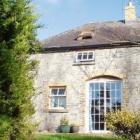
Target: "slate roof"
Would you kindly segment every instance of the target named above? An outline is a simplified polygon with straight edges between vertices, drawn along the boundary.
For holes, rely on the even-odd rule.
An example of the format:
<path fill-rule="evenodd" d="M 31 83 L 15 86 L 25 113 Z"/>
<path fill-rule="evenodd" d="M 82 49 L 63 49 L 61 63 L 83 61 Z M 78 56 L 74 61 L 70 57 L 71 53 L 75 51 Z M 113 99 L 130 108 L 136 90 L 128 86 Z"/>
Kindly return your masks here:
<path fill-rule="evenodd" d="M 43 49 L 46 50 L 53 49 L 51 50 L 58 49 L 79 48 L 80 47 L 85 48 L 89 46 L 96 47 L 110 45 L 119 43 L 126 44 L 128 43 L 133 44 L 138 43 L 140 40 L 140 21 L 138 21 L 126 23 L 123 21 L 116 21 L 114 22 L 109 22 L 93 23 L 89 23 L 79 27 L 65 32 L 49 38 L 44 41 L 43 42 Z M 84 32 L 92 32 L 93 34 L 92 38 L 88 39 L 78 39 L 79 35 Z"/>

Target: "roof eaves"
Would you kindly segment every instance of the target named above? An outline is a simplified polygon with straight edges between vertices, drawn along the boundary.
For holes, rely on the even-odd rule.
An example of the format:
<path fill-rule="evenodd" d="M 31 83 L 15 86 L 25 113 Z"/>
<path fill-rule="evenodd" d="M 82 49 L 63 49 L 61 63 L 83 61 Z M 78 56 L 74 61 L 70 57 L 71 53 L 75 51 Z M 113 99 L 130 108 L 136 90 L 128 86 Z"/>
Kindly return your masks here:
<path fill-rule="evenodd" d="M 70 51 L 79 50 L 84 49 L 82 50 L 91 49 L 102 49 L 115 48 L 119 48 L 127 46 L 128 48 L 128 46 L 132 47 L 130 46 L 140 45 L 140 42 L 123 41 L 122 41 L 118 41 L 120 42 L 115 42 L 103 44 L 88 45 L 76 46 L 56 46 L 46 47 L 42 48 L 42 52 L 59 52 Z"/>

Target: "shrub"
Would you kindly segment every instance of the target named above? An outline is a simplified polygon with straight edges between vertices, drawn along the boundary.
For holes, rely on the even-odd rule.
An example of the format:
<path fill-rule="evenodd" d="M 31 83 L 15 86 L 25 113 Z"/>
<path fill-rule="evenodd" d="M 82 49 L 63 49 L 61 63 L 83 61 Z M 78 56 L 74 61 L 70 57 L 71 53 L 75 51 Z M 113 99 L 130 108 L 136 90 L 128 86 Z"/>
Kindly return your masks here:
<path fill-rule="evenodd" d="M 65 115 L 62 119 L 61 117 L 60 124 L 61 125 L 68 125 L 69 123 L 69 122 L 66 116 Z"/>
<path fill-rule="evenodd" d="M 107 127 L 111 130 L 117 135 L 123 137 L 133 140 L 138 140 L 140 137 L 139 138 L 140 130 L 140 113 L 125 111 L 115 111 L 117 112 L 112 112 L 108 113 L 106 117 L 107 123 Z"/>

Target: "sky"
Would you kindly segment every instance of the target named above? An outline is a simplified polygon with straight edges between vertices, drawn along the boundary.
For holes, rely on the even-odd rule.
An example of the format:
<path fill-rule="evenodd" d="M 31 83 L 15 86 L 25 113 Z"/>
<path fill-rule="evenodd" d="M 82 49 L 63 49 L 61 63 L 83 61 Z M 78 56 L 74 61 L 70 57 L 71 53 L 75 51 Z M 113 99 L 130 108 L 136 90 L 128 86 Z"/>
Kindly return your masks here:
<path fill-rule="evenodd" d="M 84 24 L 91 22 L 113 21 L 121 20 L 124 19 L 124 8 L 125 6 L 128 2 L 128 0 L 33 0 L 33 4 L 35 5 L 35 13 L 39 15 L 39 18 L 38 23 L 43 26 L 42 28 L 38 30 L 37 35 L 37 36 L 39 40 L 43 40 L 55 35 L 77 27 Z M 135 5 L 136 5 L 137 10 L 137 14 L 139 17 L 140 13 L 140 6 L 136 0 L 132 0 Z"/>

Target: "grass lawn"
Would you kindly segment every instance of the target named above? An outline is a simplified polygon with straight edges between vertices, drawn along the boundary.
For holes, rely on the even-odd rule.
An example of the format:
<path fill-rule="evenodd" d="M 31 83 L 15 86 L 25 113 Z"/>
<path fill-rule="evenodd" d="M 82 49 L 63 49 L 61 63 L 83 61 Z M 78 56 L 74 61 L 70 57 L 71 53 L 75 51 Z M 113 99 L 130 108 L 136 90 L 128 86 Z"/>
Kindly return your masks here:
<path fill-rule="evenodd" d="M 116 138 L 110 137 L 104 136 L 106 137 L 101 136 L 103 137 L 91 136 L 84 136 L 76 134 L 57 134 L 55 135 L 39 135 L 37 136 L 37 140 L 125 140 L 127 139 Z"/>

